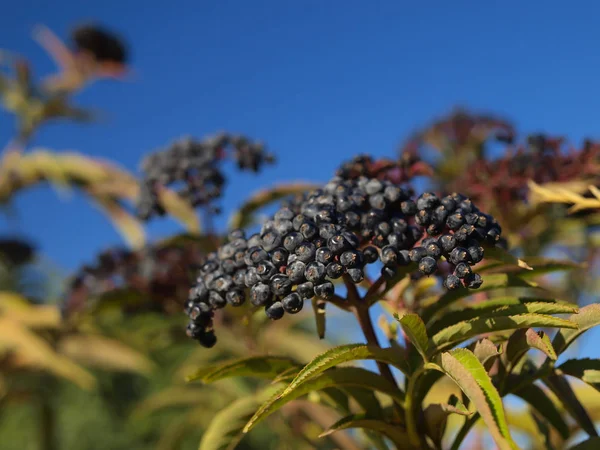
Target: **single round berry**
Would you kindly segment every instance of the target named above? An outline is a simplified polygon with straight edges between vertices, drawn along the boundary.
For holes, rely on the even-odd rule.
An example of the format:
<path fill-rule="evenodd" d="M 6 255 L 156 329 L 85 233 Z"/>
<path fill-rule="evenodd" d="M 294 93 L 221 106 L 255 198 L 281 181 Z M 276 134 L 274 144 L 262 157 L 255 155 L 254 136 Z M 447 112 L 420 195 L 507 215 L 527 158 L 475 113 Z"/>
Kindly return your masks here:
<path fill-rule="evenodd" d="M 370 264 L 376 262 L 379 256 L 378 252 L 376 248 L 372 246 L 368 246 L 370 247 L 366 247 L 363 251 L 363 256 L 365 263 Z"/>
<path fill-rule="evenodd" d="M 326 265 L 333 261 L 334 257 L 333 252 L 327 247 L 322 247 L 318 249 L 317 248 L 315 255 L 315 260 L 318 262 Z"/>
<path fill-rule="evenodd" d="M 317 227 L 311 222 L 307 222 L 303 223 L 299 230 L 305 239 L 310 240 L 316 237 L 319 233 L 319 231 Z"/>
<path fill-rule="evenodd" d="M 243 305 L 244 301 L 246 300 L 243 292 L 236 290 L 230 290 L 230 291 L 226 293 L 226 299 L 227 303 L 235 307 Z"/>
<path fill-rule="evenodd" d="M 271 258 L 271 261 L 275 267 L 279 268 L 280 267 L 286 265 L 289 254 L 289 253 L 285 248 L 281 247 L 279 247 L 273 251 Z"/>
<path fill-rule="evenodd" d="M 437 259 L 438 258 L 442 255 L 442 249 L 440 245 L 436 242 L 431 242 L 425 247 L 427 252 L 427 255 Z"/>
<path fill-rule="evenodd" d="M 277 232 L 273 230 L 268 232 L 261 236 L 261 243 L 264 250 L 268 252 L 273 250 L 281 245 L 282 240 L 281 235 Z"/>
<path fill-rule="evenodd" d="M 284 315 L 285 311 L 283 306 L 281 302 L 280 301 L 276 301 L 270 305 L 265 308 L 265 312 L 268 318 L 272 320 L 277 320 L 281 319 Z"/>
<path fill-rule="evenodd" d="M 456 247 L 457 243 L 456 239 L 455 238 L 452 234 L 443 234 L 438 240 L 439 243 L 444 253 L 449 253 Z"/>
<path fill-rule="evenodd" d="M 300 261 L 307 263 L 315 259 L 316 252 L 316 248 L 314 244 L 306 241 L 296 248 L 295 253 Z"/>
<path fill-rule="evenodd" d="M 269 285 L 262 283 L 258 283 L 251 288 L 250 293 L 250 302 L 255 306 L 264 306 L 272 301 L 272 293 Z"/>
<path fill-rule="evenodd" d="M 457 230 L 465 223 L 463 215 L 461 212 L 456 212 L 449 216 L 446 221 L 446 224 L 450 230 Z"/>
<path fill-rule="evenodd" d="M 341 234 L 337 234 L 332 237 L 328 240 L 328 245 L 329 249 L 333 252 L 333 254 L 337 255 L 350 248 L 350 245 L 346 239 Z"/>
<path fill-rule="evenodd" d="M 483 259 L 484 255 L 484 249 L 480 246 L 472 246 L 467 249 L 467 250 L 469 254 L 471 262 L 474 264 L 478 263 Z"/>
<path fill-rule="evenodd" d="M 469 255 L 466 249 L 461 247 L 457 247 L 452 250 L 452 251 L 449 256 L 449 259 L 452 264 L 456 265 L 461 262 L 465 262 L 469 260 Z"/>
<path fill-rule="evenodd" d="M 439 200 L 437 196 L 433 193 L 429 192 L 424 192 L 426 193 L 421 194 L 417 200 L 417 209 L 422 210 L 431 209 L 435 207 L 439 204 Z"/>
<path fill-rule="evenodd" d="M 249 267 L 245 274 L 245 283 L 246 287 L 251 287 L 261 281 L 260 276 L 259 276 L 255 267 Z"/>
<path fill-rule="evenodd" d="M 359 268 L 351 268 L 347 270 L 347 272 L 353 282 L 357 284 L 363 281 L 365 276 L 364 273 L 363 269 Z"/>
<path fill-rule="evenodd" d="M 381 275 L 388 279 L 393 279 L 396 275 L 397 271 L 396 268 L 395 268 L 388 266 L 383 266 L 381 270 Z"/>
<path fill-rule="evenodd" d="M 402 201 L 400 206 L 402 213 L 408 216 L 412 216 L 416 214 L 417 212 L 417 206 L 415 202 L 411 200 L 405 200 L 407 201 Z"/>
<path fill-rule="evenodd" d="M 215 309 L 220 309 L 225 307 L 227 302 L 226 301 L 226 300 L 222 295 L 215 291 L 211 291 L 209 295 L 209 304 Z"/>
<path fill-rule="evenodd" d="M 336 262 L 335 262 L 328 264 L 326 267 L 326 271 L 327 277 L 328 277 L 332 279 L 337 279 L 341 277 L 343 275 L 344 271 L 344 267 L 340 264 Z"/>
<path fill-rule="evenodd" d="M 281 301 L 284 311 L 291 314 L 295 314 L 302 310 L 304 303 L 301 297 L 298 293 L 294 292 L 287 296 Z"/>
<path fill-rule="evenodd" d="M 314 291 L 316 296 L 326 300 L 331 299 L 333 296 L 335 291 L 333 283 L 329 282 L 326 282 L 319 285 L 315 286 Z"/>
<path fill-rule="evenodd" d="M 427 251 L 425 248 L 421 247 L 415 247 L 409 251 L 409 256 L 411 261 L 414 262 L 418 262 L 422 259 L 427 256 Z"/>
<path fill-rule="evenodd" d="M 456 275 L 452 274 L 451 274 L 447 276 L 446 277 L 443 282 L 443 286 L 447 289 L 451 291 L 457 289 L 462 286 L 460 280 Z"/>
<path fill-rule="evenodd" d="M 296 292 L 304 299 L 310 299 L 314 297 L 314 284 L 311 282 L 304 282 L 306 283 L 298 284 Z"/>
<path fill-rule="evenodd" d="M 462 279 L 466 277 L 472 273 L 472 270 L 470 266 L 465 262 L 459 262 L 461 263 L 457 264 L 454 270 L 454 273 L 458 278 Z"/>
<path fill-rule="evenodd" d="M 277 296 L 282 297 L 286 296 L 291 292 L 292 288 L 292 282 L 287 276 L 278 274 L 279 275 L 274 275 L 271 279 L 270 286 L 271 292 Z"/>
<path fill-rule="evenodd" d="M 274 264 L 267 260 L 266 260 L 259 263 L 256 268 L 256 272 L 259 277 L 262 281 L 269 281 L 271 277 L 277 272 L 277 270 Z"/>
<path fill-rule="evenodd" d="M 295 284 L 300 283 L 304 281 L 304 276 L 306 268 L 306 264 L 303 261 L 297 260 L 288 265 L 286 269 L 286 274 L 291 282 Z"/>
<path fill-rule="evenodd" d="M 396 248 L 392 246 L 387 246 L 382 249 L 381 254 L 381 260 L 384 265 L 391 266 L 395 266 L 398 261 L 398 252 Z"/>
<path fill-rule="evenodd" d="M 354 250 L 350 250 L 341 254 L 339 260 L 342 265 L 347 268 L 353 268 L 357 267 L 362 266 L 363 260 L 362 253 L 358 251 Z"/>
<path fill-rule="evenodd" d="M 483 281 L 480 275 L 476 273 L 472 273 L 465 277 L 464 281 L 466 286 L 471 289 L 476 289 L 480 287 L 482 285 Z"/>
<path fill-rule="evenodd" d="M 426 256 L 419 261 L 418 267 L 421 272 L 426 275 L 430 275 L 434 273 L 437 269 L 437 263 L 435 259 L 429 256 Z"/>
<path fill-rule="evenodd" d="M 310 282 L 319 283 L 324 280 L 326 273 L 326 268 L 324 264 L 319 262 L 313 261 L 307 265 L 304 274 L 305 278 Z"/>
<path fill-rule="evenodd" d="M 292 232 L 287 234 L 283 241 L 283 245 L 285 249 L 289 252 L 294 252 L 299 245 L 304 241 L 302 234 L 298 232 Z"/>

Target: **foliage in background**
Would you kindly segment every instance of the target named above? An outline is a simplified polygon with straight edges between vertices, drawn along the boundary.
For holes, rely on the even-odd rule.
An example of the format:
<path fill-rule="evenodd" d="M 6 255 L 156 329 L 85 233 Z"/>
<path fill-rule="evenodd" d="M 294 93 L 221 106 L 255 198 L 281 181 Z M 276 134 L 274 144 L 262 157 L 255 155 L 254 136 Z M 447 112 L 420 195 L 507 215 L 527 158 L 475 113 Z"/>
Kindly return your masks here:
<path fill-rule="evenodd" d="M 600 323 L 600 305 L 577 306 L 585 293 L 598 293 L 595 274 L 599 195 L 598 144 L 587 142 L 580 148 L 566 148 L 564 139 L 535 135 L 522 140 L 512 125 L 503 119 L 458 111 L 413 134 L 396 155 L 382 161 L 361 157 L 341 166 L 338 175 L 348 181 L 364 176 L 408 189 L 415 176 L 426 177 L 433 190 L 443 195 L 457 191 L 468 195 L 482 210 L 492 213 L 502 226 L 503 240 L 488 242 L 482 261 L 470 260 L 483 285 L 476 292 L 460 285 L 448 292 L 448 256 L 438 256 L 441 265 L 437 275 L 423 276 L 429 269 L 408 260 L 398 268 L 376 253 L 389 270 L 380 276 L 368 268 L 360 279 L 353 271 L 335 280 L 336 296 L 316 295 L 312 310 L 270 324 L 261 307 L 217 309 L 209 326 L 219 328 L 219 343 L 208 351 L 186 338 L 184 308 L 198 272 L 227 241 L 228 230 L 214 230 L 209 221 L 227 180 L 218 163 L 226 156 L 235 160 L 240 168 L 258 172 L 275 158 L 253 139 L 224 133 L 205 140 L 181 139 L 143 160 L 141 179 L 110 162 L 96 160 L 78 153 L 29 148 L 28 141 L 39 127 L 57 119 L 93 121 L 95 113 L 76 107 L 72 95 L 97 80 L 127 76 L 128 50 L 119 38 L 91 24 L 74 29 L 68 46 L 46 28 L 38 28 L 35 36 L 58 64 L 59 72 L 38 82 L 25 59 L 3 53 L 0 92 L 3 106 L 16 117 L 16 138 L 7 145 L 0 162 L 0 201 L 7 203 L 22 190 L 44 182 L 59 190 L 78 189 L 104 210 L 124 236 L 130 247 L 107 249 L 67 280 L 63 299 L 50 298 L 33 246 L 8 236 L 0 240 L 0 442 L 14 449 L 189 449 L 264 448 L 280 449 L 441 448 L 456 449 L 491 445 L 490 438 L 498 448 L 596 448 L 598 441 L 600 362 L 567 352 L 582 334 Z M 282 202 L 294 209 L 316 186 L 295 182 L 262 190 L 248 199 L 231 217 L 231 226 L 253 232 L 260 226 L 257 212 Z M 187 227 L 185 233 L 147 244 L 142 222 L 167 213 Z M 348 344 L 349 337 L 325 328 L 334 319 L 365 333 L 362 342 Z M 379 343 L 373 318 L 375 304 L 384 310 L 377 323 L 387 342 Z M 355 250 L 362 252 L 378 235 L 365 235 Z M 433 235 L 438 234 L 421 215 L 416 223 Z M 376 361 L 372 369 L 355 362 Z M 583 433 L 586 443 L 574 445 Z M 411 246 L 423 243 L 420 235 Z"/>

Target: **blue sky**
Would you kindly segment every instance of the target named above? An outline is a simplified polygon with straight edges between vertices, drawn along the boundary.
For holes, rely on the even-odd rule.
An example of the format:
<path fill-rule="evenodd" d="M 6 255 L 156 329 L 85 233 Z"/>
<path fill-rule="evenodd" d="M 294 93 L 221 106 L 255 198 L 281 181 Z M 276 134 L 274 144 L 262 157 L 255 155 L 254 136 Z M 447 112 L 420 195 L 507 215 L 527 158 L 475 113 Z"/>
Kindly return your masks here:
<path fill-rule="evenodd" d="M 44 1 L 12 2 L 0 19 L 0 46 L 29 56 L 38 75 L 52 71 L 52 63 L 30 37 L 33 26 L 42 22 L 64 37 L 72 24 L 92 18 L 118 31 L 130 42 L 135 76 L 126 82 L 100 82 L 78 96 L 79 103 L 106 111 L 106 120 L 94 125 L 50 124 L 37 135 L 33 145 L 59 150 L 75 149 L 86 154 L 114 159 L 134 171 L 143 154 L 187 133 L 198 137 L 223 129 L 264 139 L 279 156 L 279 165 L 260 176 L 232 173 L 224 207 L 233 208 L 252 190 L 292 178 L 326 181 L 340 161 L 362 151 L 391 156 L 401 139 L 412 130 L 457 105 L 511 116 L 522 132 L 544 130 L 565 134 L 576 141 L 587 135 L 599 137 L 596 106 L 600 97 L 597 18 L 600 8 L 595 2 L 579 2 L 577 8 L 567 8 L 564 2 L 463 2 L 443 3 L 427 8 L 391 1 L 244 1 L 144 3 L 111 0 L 100 2 L 55 1 L 50 9 Z M 19 194 L 14 203 L 16 216 L 2 221 L 0 230 L 34 238 L 44 253 L 70 271 L 107 244 L 119 244 L 121 239 L 101 213 L 76 194 L 69 200 L 60 200 L 52 190 L 41 188 Z M 158 220 L 148 227 L 151 238 L 177 230 L 177 224 Z M 0 139 L 8 141 L 13 129 L 12 117 L 0 114 Z"/>

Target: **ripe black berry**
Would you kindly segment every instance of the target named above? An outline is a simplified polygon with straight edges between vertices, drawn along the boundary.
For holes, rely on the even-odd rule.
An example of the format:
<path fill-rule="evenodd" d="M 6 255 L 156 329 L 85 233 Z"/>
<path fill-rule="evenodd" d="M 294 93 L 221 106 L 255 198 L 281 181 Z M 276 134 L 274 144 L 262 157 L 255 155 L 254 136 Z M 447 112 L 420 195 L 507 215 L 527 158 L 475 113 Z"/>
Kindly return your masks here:
<path fill-rule="evenodd" d="M 226 293 L 226 299 L 227 303 L 233 306 L 241 306 L 245 302 L 245 298 L 244 293 L 237 290 L 232 290 Z"/>
<path fill-rule="evenodd" d="M 379 257 L 377 249 L 375 247 L 369 246 L 370 247 L 366 247 L 363 251 L 363 256 L 365 263 L 370 264 L 375 262 L 378 258 Z"/>
<path fill-rule="evenodd" d="M 258 283 L 251 288 L 250 293 L 250 299 L 251 303 L 255 306 L 263 306 L 269 303 L 272 299 L 272 293 L 270 287 L 267 285 L 262 283 Z"/>
<path fill-rule="evenodd" d="M 434 273 L 437 269 L 437 263 L 435 259 L 429 256 L 426 256 L 419 261 L 418 267 L 421 272 L 426 275 L 430 275 Z"/>
<path fill-rule="evenodd" d="M 305 276 L 305 272 L 307 265 L 302 261 L 297 260 L 288 265 L 286 269 L 286 274 L 288 277 L 290 282 L 296 284 L 303 282 Z"/>
<path fill-rule="evenodd" d="M 468 261 L 469 257 L 467 250 L 461 247 L 457 247 L 450 253 L 449 258 L 450 262 L 455 265 L 461 262 L 465 262 Z"/>
<path fill-rule="evenodd" d="M 389 266 L 395 266 L 398 261 L 398 252 L 396 248 L 392 246 L 387 246 L 382 249 L 380 258 L 383 264 Z"/>
<path fill-rule="evenodd" d="M 465 278 L 467 276 L 472 273 L 471 267 L 465 262 L 461 262 L 455 266 L 454 275 L 461 279 Z"/>
<path fill-rule="evenodd" d="M 474 264 L 478 263 L 483 259 L 484 253 L 484 249 L 480 246 L 472 246 L 467 249 L 467 250 L 469 254 L 471 262 Z"/>
<path fill-rule="evenodd" d="M 278 320 L 282 318 L 285 312 L 284 308 L 281 302 L 280 301 L 276 301 L 270 305 L 265 308 L 265 311 L 268 318 L 272 320 Z"/>
<path fill-rule="evenodd" d="M 354 284 L 355 283 L 359 283 L 363 281 L 364 279 L 364 271 L 360 268 L 351 268 L 347 270 L 347 272 Z"/>
<path fill-rule="evenodd" d="M 302 310 L 304 303 L 301 297 L 298 293 L 294 292 L 287 296 L 281 301 L 284 311 L 291 314 L 295 314 Z"/>
<path fill-rule="evenodd" d="M 311 282 L 304 282 L 306 283 L 299 284 L 296 292 L 304 299 L 310 299 L 315 295 L 314 292 L 314 284 Z"/>
<path fill-rule="evenodd" d="M 411 261 L 414 262 L 418 262 L 422 259 L 427 256 L 427 251 L 425 248 L 421 247 L 415 247 L 409 251 L 409 256 Z"/>
<path fill-rule="evenodd" d="M 290 293 L 292 289 L 292 282 L 287 276 L 283 275 L 274 275 L 271 280 L 270 287 L 272 293 L 280 297 L 284 297 Z"/>
<path fill-rule="evenodd" d="M 465 284 L 468 288 L 475 289 L 479 288 L 482 285 L 483 281 L 480 275 L 476 273 L 470 273 L 464 280 Z"/>
<path fill-rule="evenodd" d="M 326 267 L 326 271 L 327 277 L 331 278 L 332 279 L 337 279 L 342 276 L 344 272 L 344 268 L 341 264 L 334 262 L 329 264 Z"/>
<path fill-rule="evenodd" d="M 453 290 L 458 289 L 461 285 L 460 279 L 455 275 L 451 274 L 444 279 L 444 280 L 443 284 L 445 288 L 449 290 Z"/>
<path fill-rule="evenodd" d="M 317 284 L 323 281 L 326 275 L 326 268 L 324 264 L 319 262 L 313 261 L 306 266 L 305 274 L 305 278 L 310 282 L 317 283 Z"/>
<path fill-rule="evenodd" d="M 322 298 L 326 300 L 331 298 L 334 294 L 335 290 L 334 289 L 334 285 L 330 282 L 326 282 L 319 285 L 315 286 L 314 291 L 316 296 Z"/>

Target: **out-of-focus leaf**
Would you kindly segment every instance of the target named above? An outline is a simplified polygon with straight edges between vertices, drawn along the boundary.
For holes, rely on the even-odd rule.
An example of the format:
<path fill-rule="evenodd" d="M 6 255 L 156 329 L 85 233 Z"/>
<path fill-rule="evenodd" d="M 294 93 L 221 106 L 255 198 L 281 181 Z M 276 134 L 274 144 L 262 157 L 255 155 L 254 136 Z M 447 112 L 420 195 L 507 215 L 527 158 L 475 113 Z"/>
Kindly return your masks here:
<path fill-rule="evenodd" d="M 600 391 L 600 359 L 595 359 L 584 358 L 582 359 L 571 359 L 566 361 L 556 368 L 564 374 L 572 376 L 580 379 L 599 391 Z"/>
<path fill-rule="evenodd" d="M 459 323 L 446 328 L 431 337 L 431 349 L 430 353 L 435 353 L 456 345 L 478 335 L 488 333 L 521 328 L 540 327 L 577 328 L 576 324 L 570 321 L 546 315 L 536 314 L 518 314 L 516 315 L 492 317 L 483 317 Z"/>
<path fill-rule="evenodd" d="M 520 359 L 531 349 L 536 349 L 544 353 L 552 360 L 556 360 L 557 356 L 548 335 L 542 331 L 538 332 L 530 328 L 528 329 L 520 329 L 514 332 L 508 340 L 505 346 L 505 351 L 502 357 L 505 366 L 509 371 L 516 366 Z"/>
<path fill-rule="evenodd" d="M 465 288 L 461 288 L 454 291 L 450 291 L 439 297 L 433 297 L 431 301 L 425 300 L 422 302 L 430 305 L 422 312 L 421 317 L 426 324 L 430 322 L 432 318 L 450 305 L 459 300 L 481 292 L 491 291 L 496 289 L 517 288 L 524 288 L 531 289 L 531 294 L 526 297 L 537 297 L 541 290 L 533 283 L 526 281 L 519 277 L 507 274 L 494 274 L 492 275 L 483 275 L 483 285 L 476 290 L 472 290 Z"/>
<path fill-rule="evenodd" d="M 495 344 L 489 340 L 489 339 L 485 338 L 476 342 L 472 351 L 477 358 L 488 372 L 491 368 L 496 358 L 501 354 Z"/>
<path fill-rule="evenodd" d="M 459 407 L 446 404 L 433 403 L 427 406 L 424 411 L 424 418 L 427 435 L 431 438 L 436 445 L 436 448 L 441 448 L 441 444 L 446 428 L 448 416 L 451 414 L 456 414 L 464 416 L 469 416 L 471 413 L 462 405 Z"/>
<path fill-rule="evenodd" d="M 311 183 L 305 183 L 300 182 L 296 183 L 277 185 L 273 187 L 259 191 L 252 195 L 237 211 L 230 219 L 229 222 L 231 229 L 242 228 L 251 224 L 253 220 L 253 214 L 258 210 L 272 203 L 289 196 L 303 194 L 319 187 L 318 185 Z"/>
<path fill-rule="evenodd" d="M 600 304 L 591 304 L 580 309 L 579 312 L 569 317 L 569 320 L 573 322 L 577 325 L 577 328 L 569 330 L 560 330 L 554 338 L 552 342 L 554 348 L 557 354 L 559 355 L 565 351 L 573 341 L 579 337 L 583 333 L 591 328 L 600 324 Z"/>
<path fill-rule="evenodd" d="M 201 229 L 199 218 L 191 204 L 181 197 L 174 191 L 164 186 L 159 186 L 157 189 L 157 193 L 158 201 L 165 211 L 182 223 L 190 233 L 199 234 Z"/>
<path fill-rule="evenodd" d="M 554 403 L 543 390 L 535 384 L 530 384 L 512 393 L 525 401 L 529 404 L 556 429 L 562 437 L 563 439 L 567 439 L 570 434 L 569 428 L 562 415 Z"/>
<path fill-rule="evenodd" d="M 519 276 L 522 278 L 531 278 L 546 274 L 584 268 L 585 265 L 565 260 L 559 260 L 537 257 L 529 257 L 527 263 L 533 269 L 526 271 L 513 264 L 505 264 L 496 261 L 484 263 L 480 266 L 476 266 L 479 273 L 496 273 L 519 272 Z"/>
<path fill-rule="evenodd" d="M 425 361 L 427 358 L 427 353 L 429 346 L 429 340 L 425 326 L 425 325 L 421 319 L 417 314 L 410 313 L 410 314 L 405 313 L 403 314 L 397 314 L 394 316 L 401 326 L 410 341 L 420 353 Z"/>
<path fill-rule="evenodd" d="M 322 372 L 311 377 L 305 377 L 301 381 L 296 382 L 300 377 L 300 375 L 282 391 L 263 404 L 260 408 L 248 422 L 244 430 L 246 432 L 250 431 L 256 424 L 291 401 L 309 393 L 331 387 L 339 387 L 344 386 L 359 387 L 387 394 L 401 404 L 403 397 L 401 392 L 380 375 L 362 368 L 354 367 L 339 367 L 334 369 Z"/>
<path fill-rule="evenodd" d="M 274 395 L 277 391 L 281 389 L 281 385 L 274 385 L 266 388 L 255 395 L 238 399 L 218 413 L 216 415 L 204 433 L 199 446 L 199 450 L 234 450 L 244 435 L 242 430 L 248 421 L 254 414 L 258 407 Z"/>
<path fill-rule="evenodd" d="M 472 319 L 484 316 L 490 317 L 529 313 L 544 314 L 570 314 L 578 311 L 577 306 L 564 302 L 559 302 L 550 300 L 508 297 L 484 301 L 475 305 L 457 310 L 450 311 L 446 314 L 434 322 L 430 323 L 427 329 L 430 334 L 434 334 L 447 327 L 458 322 Z"/>
<path fill-rule="evenodd" d="M 473 403 L 487 426 L 489 432 L 496 443 L 501 450 L 518 448 L 512 439 L 506 420 L 504 410 L 500 396 L 483 366 L 472 352 L 462 348 L 440 354 L 436 360 L 438 369 L 450 377 L 461 389 Z"/>
<path fill-rule="evenodd" d="M 145 235 L 143 227 L 138 220 L 131 215 L 115 200 L 104 197 L 95 199 L 101 208 L 109 217 L 120 232 L 133 249 L 139 249 L 143 247 L 145 242 Z"/>
<path fill-rule="evenodd" d="M 95 386 L 95 379 L 90 373 L 69 359 L 55 352 L 48 343 L 30 331 L 21 324 L 8 318 L 0 317 L 0 346 L 14 353 L 14 359 L 16 364 L 21 367 L 27 367 L 47 370 L 56 375 L 69 380 L 86 389 L 90 389 Z"/>
<path fill-rule="evenodd" d="M 500 261 L 504 263 L 511 264 L 523 269 L 528 270 L 534 270 L 526 262 L 520 259 L 515 257 L 502 248 L 497 246 L 492 248 L 486 248 L 484 254 L 485 252 L 485 258 L 493 260 Z"/>
<path fill-rule="evenodd" d="M 589 416 L 586 410 L 580 402 L 574 392 L 572 388 L 564 376 L 556 375 L 551 375 L 544 378 L 543 381 L 558 398 L 569 413 L 577 422 L 585 432 L 592 436 L 598 436 L 594 423 Z"/>
<path fill-rule="evenodd" d="M 258 356 L 230 361 L 224 363 L 216 366 L 209 366 L 200 369 L 195 373 L 185 378 L 189 382 L 198 380 L 205 383 L 209 383 L 230 377 L 238 377 L 247 376 L 272 379 L 282 373 L 292 369 L 300 369 L 300 365 L 291 359 L 286 357 L 262 356 Z"/>
<path fill-rule="evenodd" d="M 600 446 L 600 437 L 594 437 L 589 439 L 588 439 L 579 443 L 574 446 L 570 447 L 569 450 L 597 450 Z"/>
<path fill-rule="evenodd" d="M 317 333 L 320 339 L 324 339 L 326 330 L 326 302 L 322 300 L 317 298 L 313 298 L 312 302 L 312 306 L 315 318 Z"/>
<path fill-rule="evenodd" d="M 69 187 L 68 177 L 53 153 L 46 150 L 38 150 L 28 156 L 35 164 L 40 175 L 58 188 L 63 190 Z"/>
<path fill-rule="evenodd" d="M 66 336 L 59 341 L 58 347 L 58 351 L 71 359 L 76 360 L 83 364 L 107 370 L 123 371 L 137 373 L 146 375 L 150 374 L 155 365 L 143 354 L 127 346 L 119 341 L 98 335 L 90 335 L 76 334 Z"/>
<path fill-rule="evenodd" d="M 137 405 L 133 413 L 134 417 L 139 418 L 153 413 L 162 409 L 185 406 L 196 406 L 200 404 L 209 402 L 210 398 L 204 390 L 187 386 L 173 386 L 158 392 L 145 399 Z"/>
<path fill-rule="evenodd" d="M 389 439 L 398 449 L 415 449 L 409 443 L 407 433 L 396 425 L 390 424 L 380 420 L 374 420 L 363 414 L 345 416 L 330 427 L 319 436 L 324 437 L 341 430 L 357 428 L 365 429 L 377 432 Z"/>
<path fill-rule="evenodd" d="M 55 305 L 32 305 L 22 296 L 13 292 L 5 291 L 0 291 L 0 314 L 30 328 L 50 328 L 55 329 L 59 327 L 61 323 L 61 319 L 60 310 Z"/>

